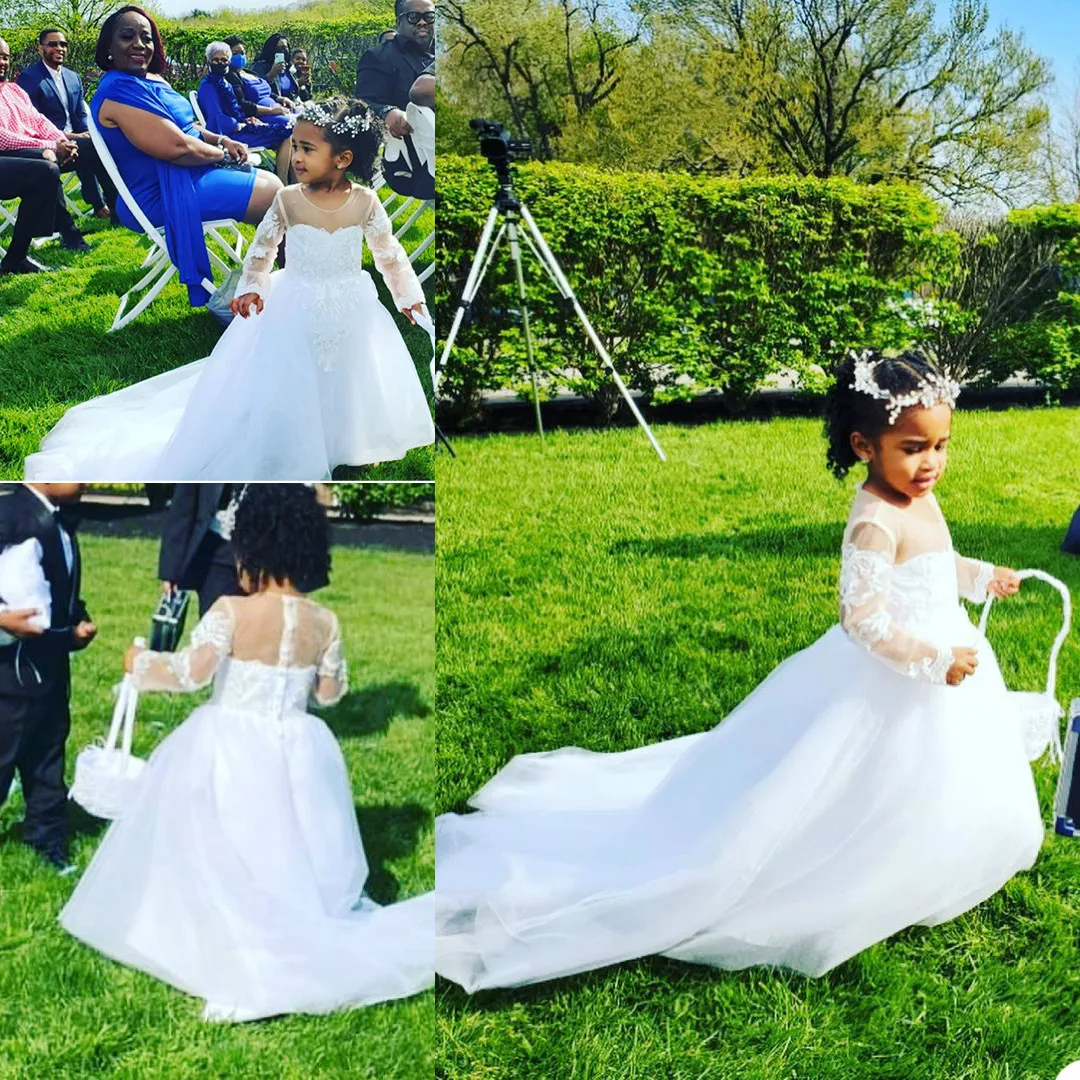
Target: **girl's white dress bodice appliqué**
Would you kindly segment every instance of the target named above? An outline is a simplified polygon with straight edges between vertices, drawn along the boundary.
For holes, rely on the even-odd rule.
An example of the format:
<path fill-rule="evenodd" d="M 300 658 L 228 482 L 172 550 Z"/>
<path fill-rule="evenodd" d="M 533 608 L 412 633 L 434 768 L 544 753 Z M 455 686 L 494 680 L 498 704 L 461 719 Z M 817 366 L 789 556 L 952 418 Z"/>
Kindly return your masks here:
<path fill-rule="evenodd" d="M 981 902 L 1037 857 L 1043 833 L 1033 781 L 1012 704 L 992 652 L 959 601 L 984 599 L 993 567 L 957 555 L 932 495 L 912 512 L 891 506 L 863 490 L 856 498 L 842 544 L 839 624 L 776 670 L 713 730 L 613 755 L 571 747 L 516 757 L 470 800 L 478 813 L 442 815 L 437 822 L 436 968 L 470 990 L 535 982 L 653 953 L 734 970 L 756 964 L 781 965 L 816 976 L 908 925 L 940 923 Z M 957 688 L 944 684 L 954 646 L 978 646 L 979 670 Z"/>
<path fill-rule="evenodd" d="M 154 750 L 122 818 L 112 825 L 61 916 L 62 925 L 93 948 L 204 999 L 207 1019 L 245 1020 L 295 1012 L 326 1012 L 414 994 L 433 983 L 433 893 L 381 908 L 362 894 L 368 871 L 345 763 L 332 732 L 307 706 L 333 704 L 346 693 L 347 680 L 337 620 L 329 611 L 303 598 L 266 594 L 219 600 L 194 629 L 189 647 L 175 654 L 143 652 L 132 673 L 140 689 L 195 691 L 213 682 L 213 694 Z"/>

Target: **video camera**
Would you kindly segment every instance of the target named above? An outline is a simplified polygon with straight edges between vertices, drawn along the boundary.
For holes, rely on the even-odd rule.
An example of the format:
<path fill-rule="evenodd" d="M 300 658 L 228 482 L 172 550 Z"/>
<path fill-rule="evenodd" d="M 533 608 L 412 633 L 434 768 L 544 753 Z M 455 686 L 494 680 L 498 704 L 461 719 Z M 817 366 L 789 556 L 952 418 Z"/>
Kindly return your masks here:
<path fill-rule="evenodd" d="M 532 145 L 528 140 L 513 140 L 500 123 L 480 118 L 470 120 L 470 127 L 479 134 L 481 154 L 496 168 L 505 167 L 510 162 L 528 158 L 532 152 Z"/>

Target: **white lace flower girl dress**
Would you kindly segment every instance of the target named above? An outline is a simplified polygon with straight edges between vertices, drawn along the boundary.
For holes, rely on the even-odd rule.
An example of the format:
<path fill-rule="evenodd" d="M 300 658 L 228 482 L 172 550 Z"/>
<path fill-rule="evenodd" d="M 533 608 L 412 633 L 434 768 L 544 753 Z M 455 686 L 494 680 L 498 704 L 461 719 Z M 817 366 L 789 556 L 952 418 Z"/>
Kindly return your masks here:
<path fill-rule="evenodd" d="M 717 727 L 707 732 L 611 755 L 571 748 L 516 757 L 470 800 L 479 813 L 440 816 L 436 833 L 436 970 L 469 990 L 536 982 L 652 953 L 733 970 L 764 963 L 818 975 L 910 924 L 939 924 L 983 901 L 1035 860 L 1044 835 L 1030 767 L 1024 753 L 1017 713 L 990 648 L 958 600 L 983 600 L 993 567 L 957 556 L 932 494 L 933 519 L 901 510 L 862 490 L 857 497 L 845 532 L 840 587 L 841 624 L 781 665 Z M 953 646 L 978 646 L 979 669 L 956 688 L 944 684 Z"/>
<path fill-rule="evenodd" d="M 400 459 L 411 448 L 433 443 L 435 425 L 413 360 L 391 315 L 380 302 L 372 279 L 362 266 L 364 239 L 399 309 L 424 301 L 423 290 L 376 194 L 355 184 L 340 207 L 329 211 L 313 205 L 299 184 L 278 192 L 250 245 L 236 295 L 256 291 L 266 303 L 262 314 L 234 318 L 209 357 L 71 408 L 24 463 L 25 479 L 101 481 L 314 480 L 329 478 L 334 467 Z M 286 235 L 287 268 L 271 272 L 281 236 Z"/>
<path fill-rule="evenodd" d="M 322 1013 L 414 994 L 433 983 L 433 892 L 382 908 L 361 896 L 368 870 L 357 825 L 347 771 L 339 747 L 325 723 L 305 710 L 310 696 L 319 705 L 335 704 L 347 690 L 337 617 L 306 598 L 264 592 L 251 598 L 220 598 L 196 627 L 188 648 L 176 654 L 143 652 L 133 673 L 140 688 L 193 691 L 214 681 L 213 698 L 199 707 L 155 749 L 120 819 L 111 826 L 59 920 L 68 931 L 104 954 L 204 999 L 207 1019 L 248 1020 L 294 1012 Z"/>

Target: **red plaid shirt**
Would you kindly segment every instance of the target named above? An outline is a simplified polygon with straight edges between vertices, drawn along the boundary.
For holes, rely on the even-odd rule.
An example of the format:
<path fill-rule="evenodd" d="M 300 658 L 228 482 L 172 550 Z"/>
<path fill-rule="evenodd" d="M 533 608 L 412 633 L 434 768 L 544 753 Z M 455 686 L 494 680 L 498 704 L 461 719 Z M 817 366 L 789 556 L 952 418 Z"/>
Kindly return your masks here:
<path fill-rule="evenodd" d="M 0 82 L 0 152 L 21 149 L 54 148 L 57 142 L 65 135 L 43 115 L 34 108 L 28 95 L 14 82 Z"/>

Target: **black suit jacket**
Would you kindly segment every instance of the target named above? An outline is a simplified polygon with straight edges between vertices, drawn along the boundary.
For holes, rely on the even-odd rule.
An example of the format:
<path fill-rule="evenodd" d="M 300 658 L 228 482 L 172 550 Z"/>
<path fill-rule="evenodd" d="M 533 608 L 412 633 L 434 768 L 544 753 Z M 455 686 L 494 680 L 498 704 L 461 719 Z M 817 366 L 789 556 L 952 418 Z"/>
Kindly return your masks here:
<path fill-rule="evenodd" d="M 51 513 L 37 497 L 22 484 L 0 484 L 0 548 L 37 538 L 42 548 L 42 568 L 51 593 L 51 619 L 49 629 L 42 635 L 0 648 L 0 695 L 23 697 L 41 696 L 58 687 L 66 689 L 69 679 L 69 656 L 76 647 L 71 628 L 90 617 L 79 595 L 81 584 L 81 557 L 73 523 L 65 514 L 65 527 L 71 541 L 73 561 L 69 572 L 57 515 Z"/>
<path fill-rule="evenodd" d="M 179 483 L 175 487 L 164 525 L 159 556 L 158 576 L 160 580 L 176 583 L 182 589 L 198 589 L 202 584 L 190 577 L 191 565 L 199 548 L 210 529 L 210 525 L 220 505 L 226 485 L 211 483 Z"/>
<path fill-rule="evenodd" d="M 412 86 L 418 76 L 433 69 L 434 56 L 403 45 L 400 38 L 393 38 L 365 52 L 358 63 L 354 96 L 363 100 L 380 118 L 393 108 L 405 109 L 409 102 L 409 94 Z"/>
<path fill-rule="evenodd" d="M 79 134 L 88 131 L 83 86 L 78 74 L 65 66 L 61 68 L 61 74 L 67 93 L 71 123 L 69 127 L 65 118 L 64 108 L 51 75 L 42 59 L 21 72 L 16 82 L 28 95 L 35 108 L 44 115 L 61 131 L 68 130 Z"/>

